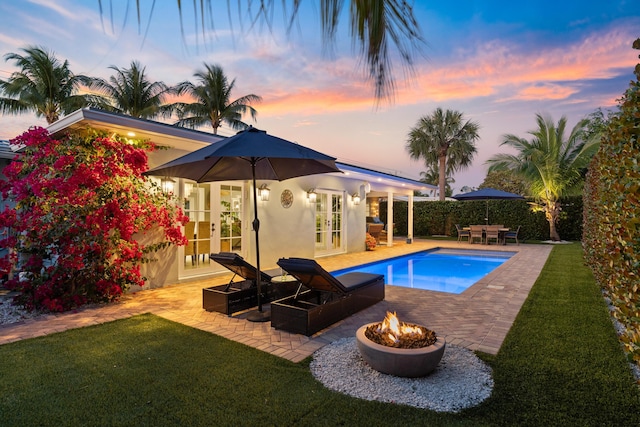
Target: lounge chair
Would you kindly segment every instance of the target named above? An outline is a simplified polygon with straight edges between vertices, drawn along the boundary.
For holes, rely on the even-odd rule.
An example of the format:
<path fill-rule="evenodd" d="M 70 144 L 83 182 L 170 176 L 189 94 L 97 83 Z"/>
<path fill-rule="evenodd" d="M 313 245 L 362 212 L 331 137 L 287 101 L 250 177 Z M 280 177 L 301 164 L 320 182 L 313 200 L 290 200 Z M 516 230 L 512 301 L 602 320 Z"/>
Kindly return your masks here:
<path fill-rule="evenodd" d="M 463 238 L 467 240 L 468 241 L 470 237 L 470 231 L 468 230 L 463 230 L 463 229 L 459 224 L 455 224 L 458 236 L 458 242 L 460 242 Z"/>
<path fill-rule="evenodd" d="M 505 233 L 504 238 L 505 242 L 505 244 L 507 239 L 511 239 L 515 240 L 516 244 L 519 245 L 518 234 L 521 227 L 522 226 L 518 226 L 518 228 L 514 231 L 511 230 Z"/>
<path fill-rule="evenodd" d="M 229 315 L 234 313 L 257 305 L 257 268 L 250 264 L 239 254 L 231 252 L 210 253 L 210 258 L 234 273 L 228 284 L 209 287 L 203 289 L 203 310 L 214 311 Z M 281 274 L 281 270 L 277 268 L 261 272 L 262 281 L 261 286 L 262 301 L 267 302 L 278 297 L 282 297 L 295 291 L 290 288 L 284 289 L 279 285 L 274 285 L 271 279 Z M 243 280 L 234 281 L 238 275 Z"/>
<path fill-rule="evenodd" d="M 339 276 L 334 276 L 319 265 L 315 260 L 299 258 L 281 258 L 277 264 L 300 281 L 300 288 L 294 295 L 272 302 L 271 307 L 271 325 L 277 329 L 309 336 L 347 317 L 384 299 L 385 291 L 383 275 L 358 272 L 347 273 Z M 302 286 L 309 289 L 302 292 Z"/>
<path fill-rule="evenodd" d="M 480 225 L 471 225 L 470 228 L 469 243 L 473 243 L 475 239 L 480 239 L 480 243 L 482 244 L 484 239 L 484 227 Z"/>

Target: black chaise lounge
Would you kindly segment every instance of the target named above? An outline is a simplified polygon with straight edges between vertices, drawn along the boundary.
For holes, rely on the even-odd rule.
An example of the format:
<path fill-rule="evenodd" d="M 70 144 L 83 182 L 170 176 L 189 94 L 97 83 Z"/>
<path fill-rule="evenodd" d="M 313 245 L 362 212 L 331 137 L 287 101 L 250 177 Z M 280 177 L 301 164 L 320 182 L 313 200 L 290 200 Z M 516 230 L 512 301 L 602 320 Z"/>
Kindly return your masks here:
<path fill-rule="evenodd" d="M 210 287 L 203 289 L 203 308 L 208 311 L 214 311 L 230 315 L 236 312 L 257 306 L 257 268 L 250 264 L 239 254 L 231 252 L 210 253 L 210 258 L 234 273 L 228 284 Z M 281 274 L 281 270 L 277 268 L 261 272 L 262 280 L 261 286 L 262 302 L 267 302 L 277 296 L 284 296 L 283 294 L 277 295 L 276 289 L 271 282 L 274 277 Z M 238 275 L 242 280 L 234 281 Z"/>
<path fill-rule="evenodd" d="M 355 272 L 334 276 L 321 267 L 315 260 L 298 258 L 281 258 L 277 264 L 290 274 L 300 281 L 300 286 L 295 295 L 277 300 L 271 303 L 271 325 L 277 329 L 309 336 L 351 315 L 384 299 L 385 294 L 384 279 L 383 275 Z M 303 287 L 308 288 L 302 292 Z"/>

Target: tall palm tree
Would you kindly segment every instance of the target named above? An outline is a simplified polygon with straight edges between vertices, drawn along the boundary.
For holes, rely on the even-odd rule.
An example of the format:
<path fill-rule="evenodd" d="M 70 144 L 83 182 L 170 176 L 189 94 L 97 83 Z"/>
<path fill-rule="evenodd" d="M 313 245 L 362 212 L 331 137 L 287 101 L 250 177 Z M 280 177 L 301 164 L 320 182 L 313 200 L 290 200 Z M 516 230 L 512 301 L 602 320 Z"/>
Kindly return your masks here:
<path fill-rule="evenodd" d="M 589 120 L 583 119 L 574 126 L 568 137 L 564 136 L 567 126 L 567 118 L 563 115 L 556 125 L 551 117 L 536 114 L 538 129 L 528 132 L 532 137 L 530 141 L 512 134 L 504 135 L 502 145 L 507 145 L 517 150 L 518 154 L 497 154 L 487 161 L 490 166 L 489 171 L 510 170 L 523 177 L 529 186 L 531 194 L 536 201 L 533 207 L 544 212 L 550 228 L 550 239 L 554 241 L 561 240 L 556 228 L 561 209 L 560 198 L 563 196 L 581 193 L 586 169 L 591 159 L 598 149 L 600 137 L 598 133 L 587 136 L 586 129 Z"/>
<path fill-rule="evenodd" d="M 249 104 L 262 101 L 261 97 L 254 94 L 245 95 L 231 102 L 231 93 L 235 85 L 235 79 L 230 82 L 220 66 L 205 64 L 205 70 L 196 72 L 194 76 L 198 78 L 198 84 L 194 84 L 188 81 L 182 82 L 177 85 L 176 90 L 179 95 L 188 95 L 194 99 L 194 103 L 174 103 L 179 119 L 176 125 L 185 127 L 194 128 L 207 124 L 212 125 L 214 135 L 223 122 L 227 124 L 234 129 L 244 129 L 249 126 L 241 120 L 243 115 L 249 113 L 252 119 L 256 121 L 257 111 Z"/>
<path fill-rule="evenodd" d="M 335 40 L 342 10 L 347 3 L 349 10 L 349 27 L 354 46 L 358 46 L 367 78 L 373 82 L 376 99 L 391 98 L 395 88 L 392 70 L 391 57 L 398 58 L 410 75 L 413 69 L 413 58 L 416 53 L 420 53 L 425 44 L 418 21 L 414 17 L 412 5 L 405 0 L 353 0 L 349 2 L 330 0 L 320 0 L 319 5 L 321 33 L 326 46 L 332 45 Z M 247 15 L 253 25 L 246 28 L 253 28 L 256 21 L 261 20 L 271 27 L 275 9 L 278 3 L 272 0 L 246 0 Z M 207 25 L 213 28 L 214 19 L 222 14 L 213 8 L 220 5 L 210 0 L 194 0 L 192 4 L 197 32 L 199 22 L 204 39 Z M 289 30 L 295 24 L 302 1 L 294 0 L 287 2 L 283 0 L 280 5 L 289 22 Z M 176 0 L 181 30 L 184 37 L 182 0 Z M 141 0 L 136 0 L 137 10 L 137 20 L 139 27 L 141 20 Z M 155 0 L 149 0 L 152 14 Z M 394 54 L 389 53 L 393 45 L 398 52 Z M 98 0 L 102 18 L 102 0 Z M 237 1 L 238 9 L 243 2 Z M 232 2 L 227 1 L 228 9 Z M 243 14 L 238 10 L 238 16 Z"/>
<path fill-rule="evenodd" d="M 464 121 L 463 113 L 450 110 L 444 111 L 438 107 L 432 114 L 420 118 L 416 126 L 410 130 L 406 146 L 411 158 L 418 160 L 423 158 L 426 166 L 437 164 L 439 173 L 439 186 L 440 200 L 445 201 L 446 180 L 447 176 L 464 169 L 470 165 L 476 152 L 475 142 L 479 137 L 479 124 L 470 120 Z"/>
<path fill-rule="evenodd" d="M 5 60 L 12 60 L 20 70 L 12 73 L 7 80 L 0 80 L 0 90 L 3 95 L 0 99 L 0 111 L 4 114 L 20 114 L 34 111 L 37 117 L 44 117 L 48 124 L 57 121 L 60 117 L 88 105 L 94 105 L 98 103 L 98 97 L 90 94 L 79 94 L 81 86 L 87 83 L 88 77 L 72 73 L 67 60 L 60 62 L 53 54 L 42 47 L 36 46 L 30 46 L 21 49 L 25 54 L 9 53 L 4 56 Z"/>
<path fill-rule="evenodd" d="M 132 61 L 130 67 L 121 69 L 115 66 L 108 67 L 116 72 L 107 80 L 96 78 L 91 81 L 90 88 L 103 93 L 107 100 L 101 107 L 109 110 L 139 118 L 150 119 L 161 115 L 170 116 L 173 109 L 172 105 L 167 103 L 169 95 L 173 93 L 173 89 L 162 82 L 153 82 L 148 79 L 146 68 L 136 61 Z"/>
<path fill-rule="evenodd" d="M 438 165 L 429 166 L 426 171 L 420 172 L 420 181 L 428 184 L 435 185 L 439 185 L 439 174 Z M 449 174 L 447 174 L 445 180 L 445 196 L 448 197 L 452 195 L 452 189 L 451 185 L 455 183 L 455 179 Z"/>

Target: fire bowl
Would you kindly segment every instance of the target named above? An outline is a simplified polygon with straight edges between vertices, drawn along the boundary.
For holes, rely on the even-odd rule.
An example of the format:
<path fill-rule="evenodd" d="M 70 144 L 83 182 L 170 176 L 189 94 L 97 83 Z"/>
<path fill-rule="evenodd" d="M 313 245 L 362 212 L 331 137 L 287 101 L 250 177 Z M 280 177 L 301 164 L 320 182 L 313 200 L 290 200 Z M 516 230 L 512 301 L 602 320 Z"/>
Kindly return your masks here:
<path fill-rule="evenodd" d="M 356 337 L 357 347 L 364 360 L 374 369 L 383 373 L 400 377 L 420 377 L 425 376 L 435 369 L 443 356 L 446 344 L 444 339 L 439 337 L 434 344 L 423 348 L 407 349 L 390 347 L 378 344 L 366 337 L 365 332 L 368 327 L 377 323 L 372 323 L 363 326 L 358 329 L 356 333 Z"/>

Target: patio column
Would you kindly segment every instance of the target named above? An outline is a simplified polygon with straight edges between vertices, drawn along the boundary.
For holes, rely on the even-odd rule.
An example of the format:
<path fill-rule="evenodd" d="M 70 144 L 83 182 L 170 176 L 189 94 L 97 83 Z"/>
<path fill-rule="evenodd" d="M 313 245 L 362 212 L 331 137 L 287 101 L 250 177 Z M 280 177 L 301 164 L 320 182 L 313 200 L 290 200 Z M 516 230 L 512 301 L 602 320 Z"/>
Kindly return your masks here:
<path fill-rule="evenodd" d="M 414 197 L 413 193 L 408 196 L 408 232 L 407 237 L 408 241 L 413 239 L 413 209 Z"/>
<path fill-rule="evenodd" d="M 387 222 L 386 226 L 387 232 L 387 246 L 390 247 L 393 245 L 393 192 L 389 191 L 387 195 L 387 201 L 388 199 L 387 206 L 388 210 L 387 215 Z"/>

